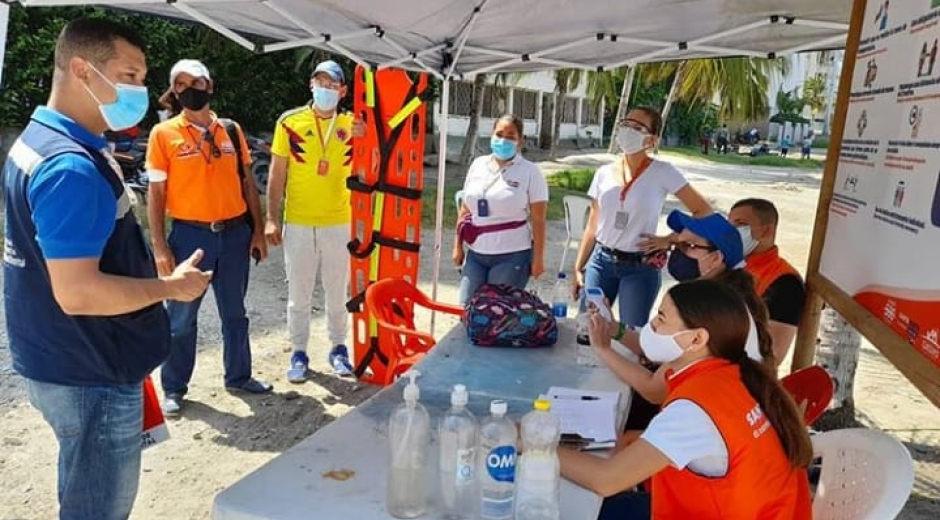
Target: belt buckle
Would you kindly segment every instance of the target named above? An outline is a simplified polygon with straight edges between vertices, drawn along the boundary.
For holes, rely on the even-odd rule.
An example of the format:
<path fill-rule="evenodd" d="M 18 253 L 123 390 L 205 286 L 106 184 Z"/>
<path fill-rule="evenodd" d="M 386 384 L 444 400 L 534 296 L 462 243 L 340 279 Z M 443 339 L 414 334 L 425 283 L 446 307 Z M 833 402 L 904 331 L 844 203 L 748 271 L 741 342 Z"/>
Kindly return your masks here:
<path fill-rule="evenodd" d="M 219 233 L 225 230 L 225 221 L 215 221 L 210 223 L 209 228 L 211 232 L 215 233 Z"/>

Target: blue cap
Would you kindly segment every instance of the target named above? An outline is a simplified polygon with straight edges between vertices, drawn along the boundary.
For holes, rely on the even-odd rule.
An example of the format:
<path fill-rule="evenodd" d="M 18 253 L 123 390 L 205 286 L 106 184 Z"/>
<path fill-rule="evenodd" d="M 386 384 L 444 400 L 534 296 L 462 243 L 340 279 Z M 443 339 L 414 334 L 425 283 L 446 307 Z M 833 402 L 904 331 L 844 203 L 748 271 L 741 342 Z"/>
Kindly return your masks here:
<path fill-rule="evenodd" d="M 696 218 L 674 209 L 667 217 L 667 226 L 677 233 L 686 230 L 706 240 L 716 247 L 723 254 L 724 262 L 729 269 L 736 269 L 744 266 L 744 260 L 743 245 L 740 233 L 724 216 L 718 213 L 713 213 L 704 217 Z"/>
<path fill-rule="evenodd" d="M 311 75 L 313 76 L 319 73 L 326 73 L 335 81 L 345 84 L 345 76 L 343 71 L 339 64 L 332 60 L 328 60 L 318 64 Z"/>

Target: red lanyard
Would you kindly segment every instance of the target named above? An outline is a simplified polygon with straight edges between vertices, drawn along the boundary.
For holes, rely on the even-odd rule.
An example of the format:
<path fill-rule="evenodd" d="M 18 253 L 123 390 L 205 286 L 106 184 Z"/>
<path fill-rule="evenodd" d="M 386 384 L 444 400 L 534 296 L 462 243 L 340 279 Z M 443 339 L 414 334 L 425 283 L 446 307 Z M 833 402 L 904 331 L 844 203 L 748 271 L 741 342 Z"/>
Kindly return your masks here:
<path fill-rule="evenodd" d="M 625 184 L 621 189 L 619 197 L 621 202 L 623 202 L 628 192 L 632 186 L 640 177 L 644 173 L 648 167 L 652 162 L 652 158 L 646 157 L 645 161 L 640 165 L 636 172 L 633 172 L 632 178 L 628 181 Z M 624 171 L 626 171 L 626 167 L 624 167 Z"/>

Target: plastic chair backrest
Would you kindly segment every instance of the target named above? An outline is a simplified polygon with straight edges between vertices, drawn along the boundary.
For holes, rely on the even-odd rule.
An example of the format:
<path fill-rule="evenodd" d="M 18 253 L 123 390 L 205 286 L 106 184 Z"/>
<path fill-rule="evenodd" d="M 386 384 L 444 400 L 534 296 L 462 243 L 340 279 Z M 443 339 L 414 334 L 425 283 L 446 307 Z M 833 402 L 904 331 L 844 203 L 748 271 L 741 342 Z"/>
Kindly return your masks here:
<path fill-rule="evenodd" d="M 370 285 L 370 301 L 373 305 L 372 309 L 380 319 L 393 325 L 415 330 L 414 315 L 415 300 L 421 301 L 423 296 L 418 289 L 403 279 L 393 278 L 387 278 Z"/>
<path fill-rule="evenodd" d="M 825 432 L 812 437 L 815 457 L 822 457 L 821 473 L 813 503 L 813 520 L 892 520 L 900 513 L 909 497 L 914 481 L 914 468 L 912 459 L 906 447 L 895 438 L 882 432 L 859 428 Z"/>
<path fill-rule="evenodd" d="M 810 426 L 823 414 L 828 407 L 832 399 L 834 391 L 834 383 L 828 372 L 822 366 L 814 365 L 794 372 L 780 379 L 782 385 L 794 399 L 803 414 L 805 425 Z"/>
<path fill-rule="evenodd" d="M 573 195 L 567 195 L 563 197 L 563 203 L 565 211 L 566 229 L 569 240 L 580 240 L 587 224 L 587 214 L 591 204 L 590 198 Z"/>

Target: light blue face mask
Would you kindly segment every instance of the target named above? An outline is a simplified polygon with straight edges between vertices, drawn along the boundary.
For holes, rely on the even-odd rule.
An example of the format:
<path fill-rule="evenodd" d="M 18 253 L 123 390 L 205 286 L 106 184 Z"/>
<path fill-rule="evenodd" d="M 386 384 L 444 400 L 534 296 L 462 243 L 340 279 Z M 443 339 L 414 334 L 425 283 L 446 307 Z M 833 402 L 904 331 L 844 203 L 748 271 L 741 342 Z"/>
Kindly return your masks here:
<path fill-rule="evenodd" d="M 144 118 L 149 107 L 149 97 L 147 87 L 141 86 L 111 82 L 108 78 L 88 62 L 90 68 L 116 90 L 116 100 L 108 104 L 103 104 L 85 83 L 84 88 L 99 105 L 99 109 L 108 128 L 114 131 L 124 130 L 135 126 Z"/>
<path fill-rule="evenodd" d="M 508 160 L 513 158 L 517 153 L 517 144 L 515 141 L 499 137 L 493 136 L 490 144 L 492 153 L 498 160 Z"/>
<path fill-rule="evenodd" d="M 316 108 L 325 111 L 331 111 L 336 107 L 339 101 L 339 92 L 336 90 L 324 87 L 315 86 L 311 90 L 312 92 L 313 102 Z"/>

